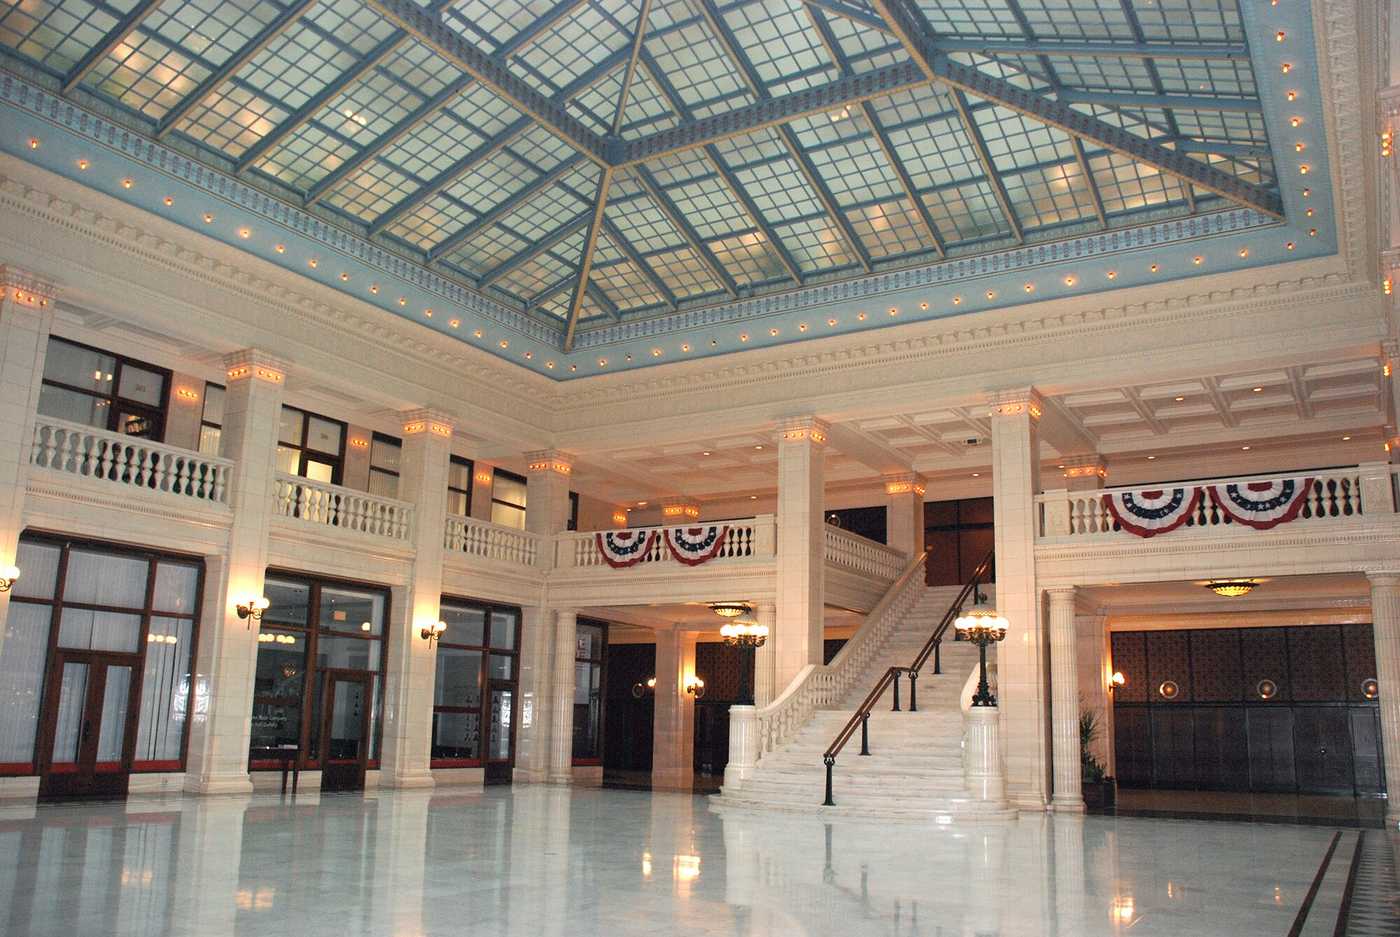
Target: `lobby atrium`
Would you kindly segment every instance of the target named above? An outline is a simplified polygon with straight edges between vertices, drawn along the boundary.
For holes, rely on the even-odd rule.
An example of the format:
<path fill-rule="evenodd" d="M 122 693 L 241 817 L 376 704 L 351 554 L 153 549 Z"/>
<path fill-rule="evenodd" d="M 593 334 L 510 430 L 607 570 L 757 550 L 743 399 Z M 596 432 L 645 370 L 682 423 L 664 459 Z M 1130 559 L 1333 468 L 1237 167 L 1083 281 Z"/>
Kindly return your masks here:
<path fill-rule="evenodd" d="M 1400 935 L 1400 680 L 1400 156 L 1400 0 L 3 0 L 0 35 L 0 936 L 173 935 L 1012 937 Z"/>

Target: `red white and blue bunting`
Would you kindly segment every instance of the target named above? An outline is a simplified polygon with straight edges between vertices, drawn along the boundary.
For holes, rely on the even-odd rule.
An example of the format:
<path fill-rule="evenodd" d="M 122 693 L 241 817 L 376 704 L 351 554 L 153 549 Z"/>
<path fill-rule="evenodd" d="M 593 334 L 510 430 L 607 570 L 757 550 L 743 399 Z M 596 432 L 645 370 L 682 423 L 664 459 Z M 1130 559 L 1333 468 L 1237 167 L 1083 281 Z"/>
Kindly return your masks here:
<path fill-rule="evenodd" d="M 627 568 L 641 562 L 648 557 L 655 543 L 658 533 L 655 529 L 649 530 L 625 530 L 598 532 L 595 536 L 598 549 L 606 563 L 613 568 Z"/>
<path fill-rule="evenodd" d="M 1216 485 L 1211 486 L 1212 496 L 1221 510 L 1235 522 L 1261 530 L 1268 529 L 1295 519 L 1304 506 L 1313 484 L 1313 478 L 1291 478 L 1285 479 Z"/>
<path fill-rule="evenodd" d="M 1105 507 L 1122 529 L 1141 537 L 1151 537 L 1172 531 L 1186 522 L 1196 510 L 1202 496 L 1202 489 L 1198 486 L 1156 490 L 1113 492 L 1103 495 Z"/>
<path fill-rule="evenodd" d="M 694 566 L 699 565 L 717 556 L 722 550 L 727 540 L 729 531 L 728 525 L 703 526 L 668 528 L 665 532 L 666 544 L 674 558 L 683 565 Z"/>

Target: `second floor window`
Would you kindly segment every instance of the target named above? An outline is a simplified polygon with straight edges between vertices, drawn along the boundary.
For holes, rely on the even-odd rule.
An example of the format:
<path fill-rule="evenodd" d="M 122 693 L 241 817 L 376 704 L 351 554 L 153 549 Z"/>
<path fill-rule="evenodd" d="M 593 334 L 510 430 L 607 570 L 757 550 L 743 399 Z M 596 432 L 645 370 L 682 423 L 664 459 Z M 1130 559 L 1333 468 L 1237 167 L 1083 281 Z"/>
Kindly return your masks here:
<path fill-rule="evenodd" d="M 496 468 L 494 472 L 492 491 L 491 521 L 496 524 L 523 530 L 526 525 L 527 484 L 524 477 Z"/>
<path fill-rule="evenodd" d="M 281 414 L 277 452 L 277 467 L 279 471 L 324 483 L 341 484 L 346 426 L 340 422 L 284 405 Z"/>
<path fill-rule="evenodd" d="M 400 440 L 383 434 L 375 433 L 372 438 L 370 456 L 369 490 L 371 494 L 392 498 L 398 498 L 401 445 Z"/>
<path fill-rule="evenodd" d="M 144 363 L 52 336 L 48 344 L 38 409 L 41 415 L 155 441 L 163 440 L 170 372 Z"/>
<path fill-rule="evenodd" d="M 220 455 L 225 393 L 224 386 L 206 382 L 202 413 L 199 443 L 200 454 L 216 457 Z"/>
<path fill-rule="evenodd" d="M 472 487 L 474 466 L 471 460 L 453 455 L 450 460 L 448 479 L 448 501 L 447 510 L 449 515 L 467 516 L 471 514 Z"/>

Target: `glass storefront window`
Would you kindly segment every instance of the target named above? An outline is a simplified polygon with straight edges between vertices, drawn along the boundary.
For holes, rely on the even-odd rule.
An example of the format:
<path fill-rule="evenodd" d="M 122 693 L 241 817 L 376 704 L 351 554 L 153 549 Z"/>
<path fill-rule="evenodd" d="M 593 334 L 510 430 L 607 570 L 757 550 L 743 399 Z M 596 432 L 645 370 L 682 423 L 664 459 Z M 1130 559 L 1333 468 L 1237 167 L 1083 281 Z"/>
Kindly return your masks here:
<path fill-rule="evenodd" d="M 435 767 L 490 765 L 507 768 L 513 761 L 513 705 L 517 681 L 516 648 L 520 618 L 519 610 L 445 597 L 440 605 L 440 618 L 448 625 L 437 649 L 435 692 L 430 756 Z"/>
<path fill-rule="evenodd" d="M 359 725 L 345 720 L 360 717 L 364 705 L 370 706 L 368 760 L 378 758 L 385 631 L 389 597 L 385 590 L 270 572 L 262 590 L 270 601 L 259 632 L 250 758 L 252 768 L 280 768 L 278 748 L 295 746 L 301 767 L 318 766 L 329 677 L 339 672 L 372 673 L 370 700 L 357 699 L 355 712 L 339 712 L 331 705 L 332 732 L 348 737 Z M 334 684 L 342 702 L 355 694 L 348 689 L 343 681 Z"/>
<path fill-rule="evenodd" d="M 576 627 L 574 710 L 573 729 L 573 759 L 575 764 L 600 764 L 602 748 L 602 690 L 607 631 L 606 623 L 580 620 Z"/>

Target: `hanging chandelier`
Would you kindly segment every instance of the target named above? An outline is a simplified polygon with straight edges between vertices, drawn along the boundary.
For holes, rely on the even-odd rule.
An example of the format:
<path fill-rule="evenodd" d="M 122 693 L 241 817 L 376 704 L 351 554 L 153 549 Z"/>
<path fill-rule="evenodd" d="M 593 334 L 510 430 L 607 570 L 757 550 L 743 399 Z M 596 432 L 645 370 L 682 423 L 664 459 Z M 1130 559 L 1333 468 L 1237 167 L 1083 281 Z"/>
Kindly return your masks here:
<path fill-rule="evenodd" d="M 1239 597 L 1249 594 L 1259 583 L 1253 579 L 1221 579 L 1207 581 L 1203 586 L 1221 597 Z"/>
<path fill-rule="evenodd" d="M 716 614 L 724 618 L 736 618 L 742 615 L 751 613 L 751 609 L 748 604 L 740 602 L 718 602 L 709 604 L 709 608 Z"/>
<path fill-rule="evenodd" d="M 724 624 L 720 630 L 721 636 L 726 644 L 731 646 L 753 648 L 761 647 L 765 643 L 769 633 L 769 629 L 767 625 L 748 620 L 737 620 Z"/>

